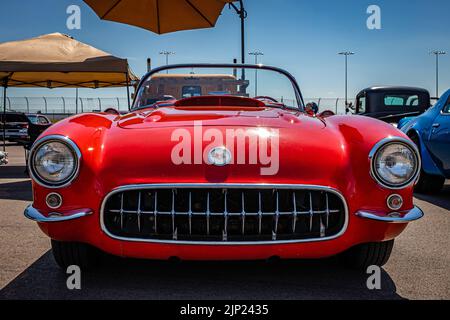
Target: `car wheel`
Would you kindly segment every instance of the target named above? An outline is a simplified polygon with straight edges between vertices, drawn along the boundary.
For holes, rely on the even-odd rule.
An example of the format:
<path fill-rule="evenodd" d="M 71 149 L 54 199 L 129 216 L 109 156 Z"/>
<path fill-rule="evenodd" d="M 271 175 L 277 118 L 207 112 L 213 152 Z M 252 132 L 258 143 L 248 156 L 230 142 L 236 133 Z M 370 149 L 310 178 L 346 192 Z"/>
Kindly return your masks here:
<path fill-rule="evenodd" d="M 426 173 L 422 171 L 421 172 L 420 179 L 415 187 L 415 191 L 419 193 L 432 194 L 439 193 L 442 189 L 445 183 L 445 178 L 440 176 L 432 175 Z"/>
<path fill-rule="evenodd" d="M 443 187 L 445 183 L 445 178 L 440 176 L 435 175 L 431 175 L 425 172 L 421 168 L 420 176 L 419 180 L 415 186 L 414 190 L 419 193 L 432 194 L 440 192 Z M 420 145 L 419 140 L 416 134 L 410 134 L 409 136 L 419 149 L 420 151 Z"/>
<path fill-rule="evenodd" d="M 79 266 L 83 270 L 89 270 L 97 264 L 98 260 L 98 252 L 92 247 L 86 244 L 81 243 L 69 242 L 62 242 L 54 240 L 51 240 L 52 250 L 54 258 L 58 265 L 64 270 L 73 265 Z"/>
<path fill-rule="evenodd" d="M 343 263 L 347 266 L 354 269 L 367 270 L 368 266 L 375 265 L 381 267 L 387 263 L 390 257 L 394 244 L 394 240 L 384 242 L 368 243 L 355 246 L 342 254 L 340 258 Z"/>

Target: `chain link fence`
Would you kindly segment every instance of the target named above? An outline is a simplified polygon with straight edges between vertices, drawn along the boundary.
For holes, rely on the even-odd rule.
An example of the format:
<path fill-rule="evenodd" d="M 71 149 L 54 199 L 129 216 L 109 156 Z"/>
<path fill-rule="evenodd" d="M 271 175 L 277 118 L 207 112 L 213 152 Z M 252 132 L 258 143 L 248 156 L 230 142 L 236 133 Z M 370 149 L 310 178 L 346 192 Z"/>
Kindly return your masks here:
<path fill-rule="evenodd" d="M 113 97 L 109 98 L 78 98 L 78 106 L 76 102 L 76 98 L 68 97 L 7 97 L 6 106 L 8 111 L 12 111 L 28 113 L 41 113 L 47 115 L 53 120 L 58 120 L 71 115 L 78 113 L 103 111 L 108 108 L 114 108 L 120 111 L 124 111 L 128 110 L 128 103 L 126 98 Z"/>
<path fill-rule="evenodd" d="M 113 97 L 109 98 L 78 98 L 78 107 L 76 103 L 76 98 L 66 97 L 7 97 L 7 102 L 6 104 L 7 110 L 12 111 L 30 113 L 41 113 L 46 115 L 55 121 L 77 113 L 92 112 L 96 112 L 103 111 L 108 108 L 114 108 L 120 111 L 124 111 L 128 110 L 128 104 L 126 98 Z M 320 111 L 330 110 L 338 114 L 345 114 L 345 98 L 305 98 L 305 103 L 314 102 L 318 105 Z M 283 99 L 286 104 L 294 105 L 293 101 L 287 99 Z"/>

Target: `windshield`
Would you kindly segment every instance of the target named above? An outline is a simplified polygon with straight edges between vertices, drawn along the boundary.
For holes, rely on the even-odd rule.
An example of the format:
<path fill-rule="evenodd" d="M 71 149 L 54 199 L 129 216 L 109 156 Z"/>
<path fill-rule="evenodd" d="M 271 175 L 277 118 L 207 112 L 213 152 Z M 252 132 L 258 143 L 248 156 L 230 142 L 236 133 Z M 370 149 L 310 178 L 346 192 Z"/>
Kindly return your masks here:
<path fill-rule="evenodd" d="M 214 96 L 231 96 L 256 99 L 262 102 L 267 106 L 282 108 L 303 108 L 303 101 L 297 84 L 292 76 L 283 70 L 269 67 L 259 66 L 225 65 L 218 66 L 213 65 L 182 65 L 156 69 L 144 78 L 137 92 L 133 107 L 135 109 L 150 107 L 158 107 L 176 104 L 180 100 L 197 97 Z"/>
<path fill-rule="evenodd" d="M 39 120 L 37 116 L 29 115 L 28 118 L 29 119 L 31 123 L 36 124 L 38 124 Z"/>

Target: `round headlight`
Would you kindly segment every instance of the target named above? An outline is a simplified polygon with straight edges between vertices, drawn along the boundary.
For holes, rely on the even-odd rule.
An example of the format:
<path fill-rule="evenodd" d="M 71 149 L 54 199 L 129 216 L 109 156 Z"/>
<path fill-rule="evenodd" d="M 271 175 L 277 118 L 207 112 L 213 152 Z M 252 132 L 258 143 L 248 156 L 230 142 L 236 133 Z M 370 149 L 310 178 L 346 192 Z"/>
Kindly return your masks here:
<path fill-rule="evenodd" d="M 372 161 L 372 174 L 377 182 L 381 184 L 382 186 L 393 189 L 399 189 L 405 187 L 414 181 L 418 177 L 420 166 L 420 158 L 414 146 L 405 140 L 406 141 L 395 141 L 383 142 L 376 146 L 371 155 Z"/>
<path fill-rule="evenodd" d="M 73 142 L 66 138 L 60 137 L 48 137 L 38 142 L 31 152 L 30 157 L 30 170 L 35 181 L 47 187 L 61 187 L 66 185 L 72 181 L 76 176 L 78 172 L 80 159 L 80 153 L 77 147 Z"/>

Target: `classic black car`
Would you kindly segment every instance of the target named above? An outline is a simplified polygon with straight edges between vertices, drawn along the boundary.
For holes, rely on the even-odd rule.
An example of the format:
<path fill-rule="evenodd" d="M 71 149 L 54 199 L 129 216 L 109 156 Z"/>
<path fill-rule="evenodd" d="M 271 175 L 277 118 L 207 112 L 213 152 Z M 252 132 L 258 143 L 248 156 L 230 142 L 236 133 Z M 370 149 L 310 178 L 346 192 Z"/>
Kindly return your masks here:
<path fill-rule="evenodd" d="M 29 139 L 28 130 L 30 121 L 24 113 L 8 112 L 6 114 L 0 113 L 0 126 L 1 140 L 5 139 L 11 141 L 25 140 Z"/>
<path fill-rule="evenodd" d="M 401 119 L 408 116 L 416 116 L 422 114 L 431 106 L 430 98 L 430 94 L 426 89 L 411 87 L 405 87 L 382 86 L 367 88 L 361 91 L 356 98 L 356 103 L 352 110 L 355 114 L 362 115 L 378 119 L 390 123 L 397 123 Z"/>
<path fill-rule="evenodd" d="M 3 130 L 5 130 L 5 140 L 13 142 L 17 142 L 25 146 L 30 145 L 37 139 L 39 135 L 52 125 L 52 124 L 48 118 L 40 114 L 28 114 L 17 112 L 7 112 L 5 116 L 2 112 L 0 115 L 0 140 L 3 140 L 4 135 Z"/>

